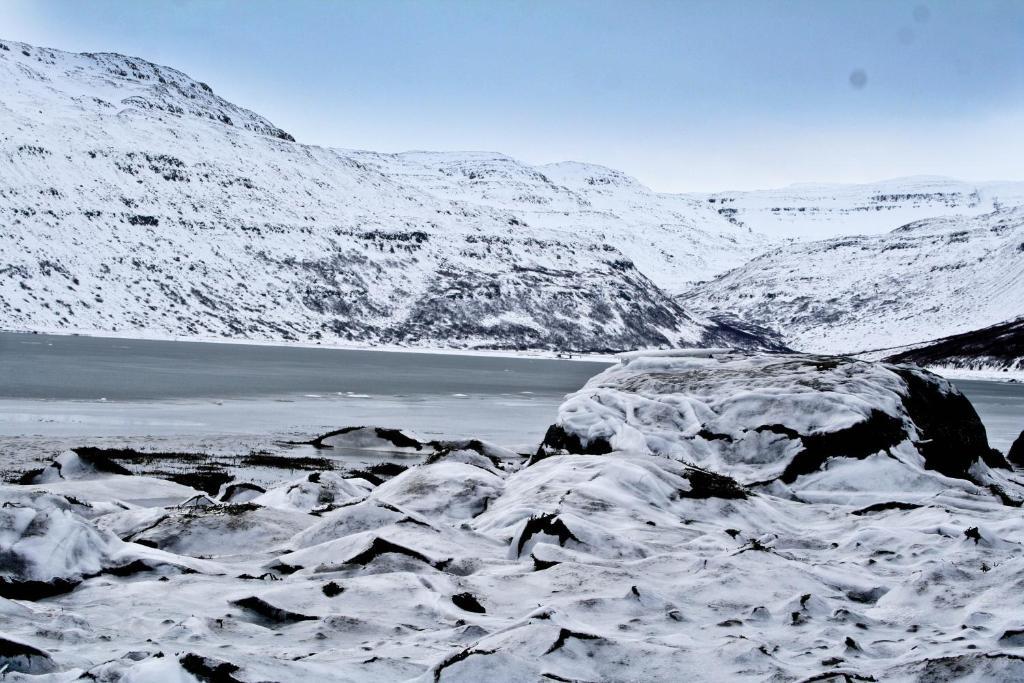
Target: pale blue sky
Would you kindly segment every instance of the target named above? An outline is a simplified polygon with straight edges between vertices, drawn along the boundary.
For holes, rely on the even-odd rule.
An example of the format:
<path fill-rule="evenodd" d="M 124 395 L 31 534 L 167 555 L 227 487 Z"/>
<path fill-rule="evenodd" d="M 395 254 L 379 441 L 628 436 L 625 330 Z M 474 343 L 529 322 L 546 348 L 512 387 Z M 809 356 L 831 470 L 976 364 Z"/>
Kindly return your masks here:
<path fill-rule="evenodd" d="M 184 70 L 232 101 L 263 114 L 303 142 L 374 150 L 449 149 L 498 150 L 533 163 L 573 159 L 615 166 L 664 191 L 764 188 L 806 181 L 865 181 L 910 174 L 939 174 L 971 179 L 1024 179 L 1024 0 L 676 1 L 517 1 L 135 0 L 0 0 L 0 37 L 70 50 L 124 52 Z M 867 77 L 860 88 L 850 82 L 855 70 Z"/>

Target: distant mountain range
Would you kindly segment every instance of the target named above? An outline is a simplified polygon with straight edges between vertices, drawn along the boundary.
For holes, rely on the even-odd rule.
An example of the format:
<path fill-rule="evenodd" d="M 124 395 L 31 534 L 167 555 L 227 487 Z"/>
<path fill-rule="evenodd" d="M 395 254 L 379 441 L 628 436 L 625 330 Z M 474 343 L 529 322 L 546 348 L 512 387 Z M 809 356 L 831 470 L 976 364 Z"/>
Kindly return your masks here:
<path fill-rule="evenodd" d="M 624 174 L 603 167 L 569 163 L 533 167 L 494 153 L 413 153 L 394 155 L 304 146 L 265 119 L 216 96 L 210 87 L 172 69 L 115 54 L 74 54 L 0 40 L 0 303 L 0 325 L 15 329 L 137 332 L 146 334 L 464 347 L 533 348 L 586 351 L 730 342 L 734 334 L 720 323 L 690 315 L 671 298 L 692 282 L 739 265 L 768 245 L 767 239 L 732 224 L 698 200 L 655 193 Z"/>
<path fill-rule="evenodd" d="M 951 216 L 921 220 L 880 235 L 845 237 L 781 246 L 712 281 L 695 287 L 679 298 L 682 304 L 708 314 L 724 310 L 746 322 L 773 328 L 791 347 L 823 353 L 855 353 L 917 344 L 1002 323 L 1024 315 L 1024 208 L 1017 207 L 975 216 Z"/>
<path fill-rule="evenodd" d="M 384 154 L 304 145 L 265 118 L 216 96 L 211 87 L 173 69 L 117 54 L 75 54 L 0 39 L 0 288 L 0 327 L 8 329 L 443 347 L 609 351 L 645 347 L 738 345 L 746 348 L 854 351 L 869 347 L 906 345 L 998 323 L 1018 315 L 1021 253 L 1011 249 L 1018 236 L 1024 183 L 971 184 L 932 177 L 853 186 L 798 186 L 772 191 L 682 195 L 658 193 L 617 170 L 575 162 L 532 166 L 498 153 L 469 152 Z M 925 222 L 888 235 L 807 244 L 785 238 L 887 231 L 912 221 Z"/>
<path fill-rule="evenodd" d="M 686 195 L 717 208 L 718 213 L 735 224 L 773 237 L 817 240 L 840 236 L 885 233 L 906 224 L 928 218 L 947 215 L 976 216 L 1024 204 L 1024 182 L 969 183 L 944 177 L 916 176 L 865 184 L 799 184 L 775 190 Z"/>

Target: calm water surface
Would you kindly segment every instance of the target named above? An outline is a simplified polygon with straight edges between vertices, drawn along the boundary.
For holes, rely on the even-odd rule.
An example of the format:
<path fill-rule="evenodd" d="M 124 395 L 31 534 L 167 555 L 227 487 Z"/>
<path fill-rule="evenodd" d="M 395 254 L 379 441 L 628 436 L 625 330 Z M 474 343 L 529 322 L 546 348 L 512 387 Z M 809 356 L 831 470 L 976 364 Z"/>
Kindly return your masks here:
<path fill-rule="evenodd" d="M 184 444 L 209 435 L 313 434 L 347 425 L 370 424 L 408 428 L 430 437 L 477 437 L 509 446 L 534 446 L 554 419 L 564 395 L 577 389 L 610 363 L 563 360 L 222 344 L 0 333 L 0 437 L 9 437 L 0 450 L 9 452 L 33 437 L 45 446 L 79 443 L 74 438 L 127 437 L 183 438 Z"/>
<path fill-rule="evenodd" d="M 609 363 L 541 359 L 266 346 L 0 333 L 0 397 L 15 398 L 130 401 L 191 398 L 222 398 L 274 396 L 345 391 L 379 395 L 410 395 L 493 394 L 527 391 L 561 395 L 577 388 Z"/>
<path fill-rule="evenodd" d="M 1024 429 L 1024 383 L 995 382 L 971 380 L 954 380 L 954 384 L 970 399 L 985 424 L 991 445 L 1005 453 L 1013 442 Z"/>
<path fill-rule="evenodd" d="M 536 442 L 553 419 L 564 394 L 575 390 L 609 364 L 583 361 L 222 344 L 0 333 L 0 436 L 41 435 L 96 435 L 119 436 L 185 433 L 259 433 L 363 423 L 392 424 L 450 436 L 479 436 L 503 443 Z M 954 382 L 971 400 L 986 425 L 992 445 L 1004 451 L 1024 428 L 1024 384 L 961 380 Z"/>

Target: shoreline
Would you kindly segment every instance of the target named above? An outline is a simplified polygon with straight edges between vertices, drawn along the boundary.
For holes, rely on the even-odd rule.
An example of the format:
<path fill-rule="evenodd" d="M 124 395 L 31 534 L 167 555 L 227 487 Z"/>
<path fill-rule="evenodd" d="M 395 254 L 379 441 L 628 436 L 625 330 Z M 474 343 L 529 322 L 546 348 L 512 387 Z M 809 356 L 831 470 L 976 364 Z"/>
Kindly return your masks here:
<path fill-rule="evenodd" d="M 205 344 L 216 344 L 353 351 L 365 351 L 435 355 L 456 355 L 482 357 L 519 358 L 527 360 L 565 360 L 569 361 L 613 364 L 619 362 L 619 354 L 591 354 L 533 350 L 467 349 L 448 347 L 411 347 L 396 345 L 348 344 L 340 343 L 322 343 L 305 341 L 259 340 L 217 337 L 187 336 L 174 336 L 148 333 L 142 330 L 134 330 L 129 332 L 68 330 L 27 330 L 0 328 L 0 332 L 30 336 L 41 335 L 65 337 L 77 336 L 104 339 L 177 342 Z"/>
<path fill-rule="evenodd" d="M 925 369 L 949 380 L 969 380 L 1002 383 L 1024 383 L 1024 371 L 1011 370 L 1007 371 L 996 369 L 970 369 L 945 366 L 924 366 Z"/>
<path fill-rule="evenodd" d="M 589 353 L 572 353 L 541 350 L 514 350 L 416 346 L 331 343 L 322 343 L 306 341 L 264 340 L 194 336 L 174 336 L 135 330 L 129 332 L 56 329 L 27 330 L 0 328 L 0 332 L 29 336 L 42 335 L 64 337 L 78 336 L 103 339 L 149 341 L 181 342 L 199 344 L 211 344 L 375 352 L 505 358 L 516 358 L 528 360 L 563 360 L 601 364 L 614 364 L 630 356 L 645 355 L 644 350 L 624 352 L 613 354 Z M 969 380 L 1008 383 L 1024 382 L 1024 371 L 995 369 L 971 369 L 938 365 L 921 367 L 950 380 Z M 670 354 L 678 349 L 649 349 L 651 355 Z"/>

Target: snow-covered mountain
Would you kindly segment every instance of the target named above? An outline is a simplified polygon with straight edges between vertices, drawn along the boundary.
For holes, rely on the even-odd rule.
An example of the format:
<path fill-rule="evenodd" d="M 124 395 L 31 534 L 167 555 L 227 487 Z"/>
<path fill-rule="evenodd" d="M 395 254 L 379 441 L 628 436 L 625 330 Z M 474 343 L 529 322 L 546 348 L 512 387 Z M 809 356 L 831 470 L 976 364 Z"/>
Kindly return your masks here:
<path fill-rule="evenodd" d="M 976 216 L 1011 206 L 1024 204 L 1024 182 L 995 182 L 971 183 L 943 177 L 919 176 L 888 180 L 869 184 L 798 184 L 770 190 L 687 195 L 706 203 L 735 224 L 777 238 L 818 239 L 857 234 L 876 234 L 890 231 L 896 227 L 927 218 L 946 215 Z"/>
<path fill-rule="evenodd" d="M 949 216 L 918 221 L 881 235 L 846 237 L 814 242 L 789 244 L 769 252 L 711 282 L 698 286 L 680 298 L 683 304 L 705 312 L 726 311 L 747 322 L 776 329 L 792 348 L 827 353 L 851 353 L 917 344 L 1002 323 L 1024 315 L 1024 207 L 1014 207 L 973 217 Z"/>
<path fill-rule="evenodd" d="M 728 222 L 704 201 L 655 193 L 622 173 L 602 167 L 571 163 L 535 167 L 492 153 L 438 153 L 378 154 L 303 145 L 265 119 L 220 98 L 208 86 L 172 69 L 116 54 L 74 54 L 0 40 L 0 326 L 11 329 L 109 331 L 163 335 L 588 350 L 667 345 L 720 344 L 732 338 L 722 324 L 689 315 L 669 296 L 745 261 L 768 245 L 766 238 Z"/>

